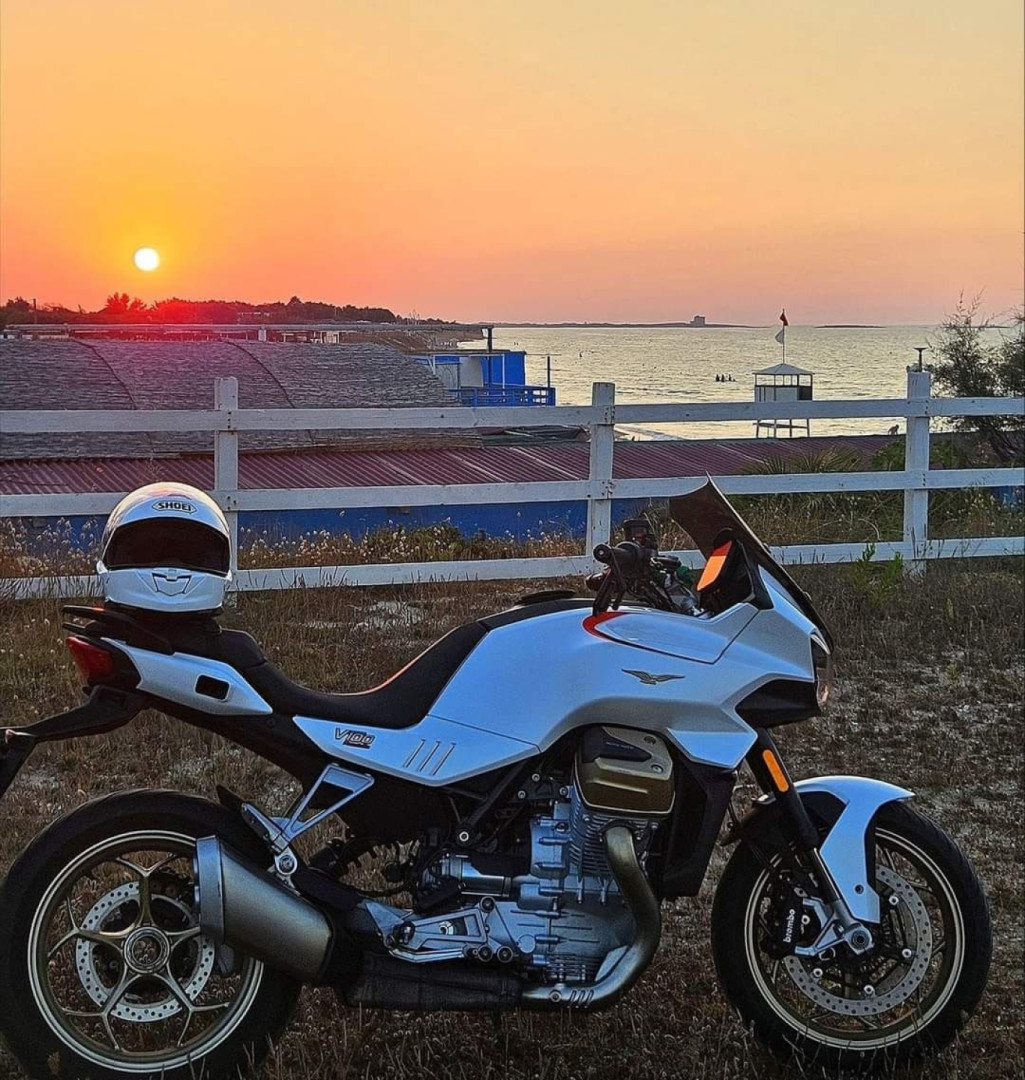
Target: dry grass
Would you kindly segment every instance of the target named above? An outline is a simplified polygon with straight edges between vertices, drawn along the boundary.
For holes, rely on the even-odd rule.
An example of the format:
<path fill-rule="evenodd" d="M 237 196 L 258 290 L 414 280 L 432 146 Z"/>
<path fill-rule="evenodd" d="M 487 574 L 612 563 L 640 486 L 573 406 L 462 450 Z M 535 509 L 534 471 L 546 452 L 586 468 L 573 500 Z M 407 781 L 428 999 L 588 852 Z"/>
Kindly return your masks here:
<path fill-rule="evenodd" d="M 850 771 L 874 775 L 914 788 L 918 805 L 951 831 L 976 863 L 992 903 L 996 949 L 989 991 L 961 1040 L 935 1063 L 901 1075 L 942 1080 L 1002 1080 L 1025 1075 L 1023 1063 L 1022 582 L 1021 561 L 974 560 L 971 564 L 932 565 L 924 581 L 907 583 L 885 567 L 822 568 L 800 574 L 835 630 L 839 646 L 839 687 L 829 718 L 784 731 L 780 740 L 796 775 Z M 710 898 L 722 863 L 719 857 L 701 898 L 673 903 L 666 913 L 664 943 L 653 967 L 630 997 L 609 1013 L 593 1016 L 504 1015 L 497 1023 L 482 1015 L 359 1014 L 340 1008 L 330 992 L 306 992 L 292 1028 L 265 1069 L 263 1080 L 341 1078 L 562 1080 L 689 1077 L 698 1080 L 793 1080 L 822 1074 L 776 1065 L 743 1031 L 716 988 L 708 945 Z M 227 621 L 256 633 L 274 659 L 298 678 L 328 689 L 358 689 L 382 679 L 430 639 L 467 618 L 504 606 L 521 590 L 515 585 L 307 591 L 241 596 Z M 42 748 L 3 801 L 0 874 L 37 831 L 59 813 L 112 790 L 149 784 L 210 794 L 216 780 L 275 806 L 285 795 L 279 774 L 233 745 L 150 714 L 111 736 Z M 0 604 L 0 696 L 3 723 L 25 724 L 77 701 L 76 678 L 60 642 L 57 604 Z M 0 1048 L 0 1078 L 22 1078 L 14 1062 Z"/>
<path fill-rule="evenodd" d="M 262 532 L 243 530 L 240 536 L 240 566 L 247 569 L 257 569 L 287 566 L 322 566 L 537 557 L 581 554 L 582 541 L 567 534 L 541 533 L 518 540 L 508 536 L 465 535 L 456 527 L 446 522 L 415 528 L 396 526 L 378 529 L 355 538 L 346 533 L 333 533 L 326 530 L 308 533 L 291 542 L 281 540 Z"/>
<path fill-rule="evenodd" d="M 286 539 L 263 530 L 241 529 L 239 540 L 239 564 L 244 570 L 302 566 L 328 566 L 576 555 L 582 553 L 582 540 L 564 533 L 542 532 L 519 539 L 508 536 L 465 535 L 448 521 L 418 528 L 386 527 L 355 537 L 343 532 L 314 531 Z M 56 575 L 88 575 L 94 572 L 103 521 L 88 521 L 78 537 L 63 518 L 32 534 L 21 522 L 11 519 L 0 519 L 0 578 Z"/>

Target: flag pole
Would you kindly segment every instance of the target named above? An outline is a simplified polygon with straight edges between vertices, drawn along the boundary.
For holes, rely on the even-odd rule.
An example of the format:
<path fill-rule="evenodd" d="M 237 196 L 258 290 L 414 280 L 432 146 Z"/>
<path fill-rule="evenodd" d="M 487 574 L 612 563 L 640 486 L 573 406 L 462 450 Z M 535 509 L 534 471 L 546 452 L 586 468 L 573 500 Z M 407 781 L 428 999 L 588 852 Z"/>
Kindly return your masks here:
<path fill-rule="evenodd" d="M 786 332 L 789 322 L 786 316 L 785 309 L 783 307 L 779 318 L 782 325 L 780 330 L 776 337 L 782 347 L 782 362 L 786 364 Z"/>

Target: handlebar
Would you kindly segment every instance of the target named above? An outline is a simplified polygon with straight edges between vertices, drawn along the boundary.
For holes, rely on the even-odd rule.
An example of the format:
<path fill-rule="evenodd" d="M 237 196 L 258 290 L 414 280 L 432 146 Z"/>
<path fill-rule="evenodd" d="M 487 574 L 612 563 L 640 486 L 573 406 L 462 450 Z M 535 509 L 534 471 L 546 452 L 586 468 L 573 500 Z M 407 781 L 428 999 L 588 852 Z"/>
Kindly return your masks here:
<path fill-rule="evenodd" d="M 625 577 L 636 576 L 642 572 L 650 561 L 650 554 L 633 541 L 624 541 L 614 546 L 600 544 L 594 548 L 593 556 L 597 561 L 609 566 L 613 566 Z"/>
<path fill-rule="evenodd" d="M 693 614 L 696 610 L 695 601 L 683 579 L 679 578 L 680 558 L 670 555 L 660 555 L 656 547 L 626 539 L 616 545 L 600 544 L 593 549 L 593 558 L 606 566 L 607 570 L 590 575 L 587 580 L 588 587 L 595 592 L 594 614 L 617 608 L 625 596 L 630 596 L 639 603 L 655 609 Z"/>

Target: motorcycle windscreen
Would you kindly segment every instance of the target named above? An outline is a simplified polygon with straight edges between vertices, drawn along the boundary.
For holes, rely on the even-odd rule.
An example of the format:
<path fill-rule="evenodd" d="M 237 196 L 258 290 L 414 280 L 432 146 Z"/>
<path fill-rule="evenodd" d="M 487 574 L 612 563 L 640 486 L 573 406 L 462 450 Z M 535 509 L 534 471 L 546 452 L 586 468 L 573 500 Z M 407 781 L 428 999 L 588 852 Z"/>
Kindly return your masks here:
<path fill-rule="evenodd" d="M 669 500 L 669 509 L 672 519 L 688 533 L 706 560 L 713 556 L 716 541 L 725 530 L 729 530 L 733 540 L 742 547 L 749 560 L 769 573 L 783 589 L 798 608 L 821 632 L 828 647 L 832 650 L 832 635 L 812 604 L 808 595 L 775 559 L 721 492 L 710 477 L 692 491 Z"/>

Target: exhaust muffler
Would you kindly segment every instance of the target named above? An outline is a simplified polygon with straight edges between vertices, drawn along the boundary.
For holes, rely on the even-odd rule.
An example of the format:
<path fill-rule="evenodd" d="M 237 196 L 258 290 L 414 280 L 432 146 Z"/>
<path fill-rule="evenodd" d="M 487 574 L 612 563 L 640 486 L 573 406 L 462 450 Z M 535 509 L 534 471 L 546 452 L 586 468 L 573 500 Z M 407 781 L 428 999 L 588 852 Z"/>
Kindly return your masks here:
<path fill-rule="evenodd" d="M 330 965 L 334 932 L 331 922 L 321 911 L 226 845 L 214 835 L 197 840 L 194 864 L 200 929 L 220 945 L 225 945 L 304 982 L 318 983 Z"/>

